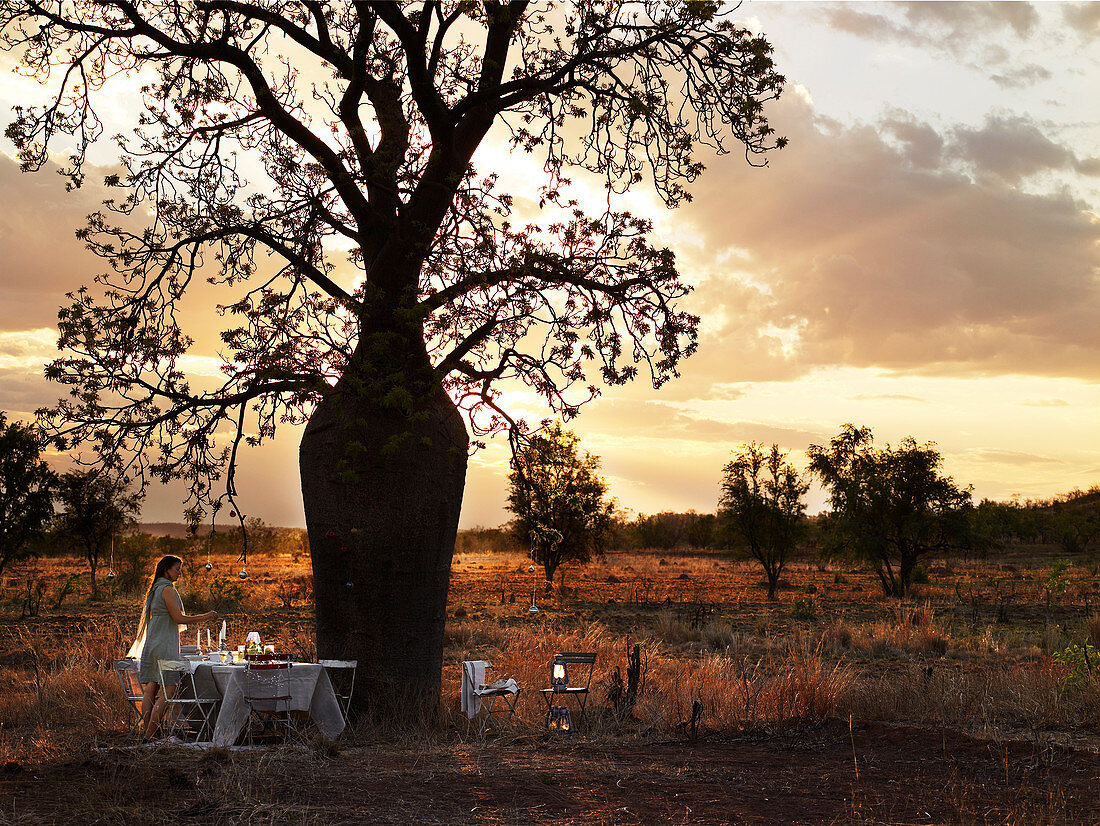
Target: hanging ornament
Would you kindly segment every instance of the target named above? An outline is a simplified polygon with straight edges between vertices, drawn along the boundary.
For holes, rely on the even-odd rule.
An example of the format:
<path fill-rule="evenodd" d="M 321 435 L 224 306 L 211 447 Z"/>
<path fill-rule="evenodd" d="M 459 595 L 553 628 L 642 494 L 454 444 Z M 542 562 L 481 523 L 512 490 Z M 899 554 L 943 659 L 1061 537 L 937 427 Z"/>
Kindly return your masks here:
<path fill-rule="evenodd" d="M 213 566 L 211 562 L 207 561 L 207 562 L 204 567 L 207 572 L 209 572 L 212 570 Z"/>
<path fill-rule="evenodd" d="M 248 574 L 246 568 L 242 568 L 238 575 L 242 580 L 247 578 Z"/>
<path fill-rule="evenodd" d="M 345 589 L 349 590 L 349 591 L 353 589 L 354 585 L 354 583 L 350 580 L 345 583 Z"/>
<path fill-rule="evenodd" d="M 229 513 L 229 517 L 232 518 L 236 518 L 237 515 L 235 510 L 231 510 Z"/>
<path fill-rule="evenodd" d="M 112 536 L 111 544 L 110 557 L 110 563 L 109 570 L 106 575 L 106 579 L 111 582 L 116 576 L 114 569 L 113 561 L 114 541 L 114 537 Z"/>

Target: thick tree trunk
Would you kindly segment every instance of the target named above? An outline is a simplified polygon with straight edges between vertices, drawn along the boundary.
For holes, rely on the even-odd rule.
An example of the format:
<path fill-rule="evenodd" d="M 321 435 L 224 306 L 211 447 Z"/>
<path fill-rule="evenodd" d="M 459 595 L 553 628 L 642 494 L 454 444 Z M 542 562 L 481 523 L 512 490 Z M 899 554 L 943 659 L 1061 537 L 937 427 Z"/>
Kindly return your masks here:
<path fill-rule="evenodd" d="M 368 375 L 349 371 L 311 416 L 300 446 L 300 471 L 313 567 L 318 657 L 358 660 L 352 711 L 405 724 L 432 717 L 439 708 L 444 625 L 450 570 L 465 479 L 468 439 L 463 419 L 448 396 L 428 375 L 426 355 L 415 356 L 417 364 L 403 371 L 392 363 Z M 411 392 L 408 397 L 384 391 L 387 384 Z"/>

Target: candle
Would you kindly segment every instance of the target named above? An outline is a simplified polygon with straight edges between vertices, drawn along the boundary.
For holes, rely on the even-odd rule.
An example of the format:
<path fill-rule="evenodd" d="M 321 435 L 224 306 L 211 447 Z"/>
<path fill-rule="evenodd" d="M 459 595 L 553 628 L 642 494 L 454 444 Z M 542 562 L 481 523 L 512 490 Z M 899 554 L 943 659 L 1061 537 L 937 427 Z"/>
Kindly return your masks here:
<path fill-rule="evenodd" d="M 197 629 L 196 632 L 196 650 L 199 650 L 201 647 L 201 631 Z"/>
<path fill-rule="evenodd" d="M 206 630 L 207 646 L 207 650 L 211 650 L 211 637 L 210 632 L 208 627 Z"/>

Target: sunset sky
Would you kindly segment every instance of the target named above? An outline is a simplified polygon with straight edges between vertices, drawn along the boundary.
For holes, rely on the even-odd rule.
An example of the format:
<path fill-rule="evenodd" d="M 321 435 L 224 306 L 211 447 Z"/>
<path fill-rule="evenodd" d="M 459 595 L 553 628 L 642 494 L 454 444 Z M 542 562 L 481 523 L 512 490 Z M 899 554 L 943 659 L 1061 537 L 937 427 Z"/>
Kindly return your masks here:
<path fill-rule="evenodd" d="M 634 512 L 715 508 L 722 466 L 742 441 L 777 442 L 803 467 L 807 445 L 827 442 L 845 421 L 872 427 L 877 440 L 895 442 L 908 435 L 940 445 L 947 472 L 982 498 L 1043 497 L 1100 481 L 1100 3 L 840 3 L 745 3 L 736 16 L 769 39 L 789 86 L 769 118 L 791 145 L 771 155 L 768 168 L 750 168 L 741 154 L 704 158 L 709 170 L 694 187 L 695 203 L 670 212 L 643 190 L 630 198 L 630 208 L 654 218 L 658 243 L 674 248 L 683 277 L 697 288 L 689 303 L 703 318 L 699 353 L 683 364 L 681 378 L 656 391 L 644 384 L 610 389 L 570 424 L 586 449 L 600 456 L 614 497 Z M 0 408 L 21 419 L 60 394 L 40 377 L 43 363 L 54 356 L 56 311 L 66 292 L 90 281 L 101 266 L 72 235 L 103 196 L 94 186 L 67 194 L 58 175 L 20 175 L 9 143 L 0 141 Z M 297 466 L 298 431 L 286 427 L 272 445 L 245 454 L 237 480 L 244 512 L 273 524 L 303 525 Z M 501 440 L 471 459 L 462 527 L 505 522 L 507 445 Z M 540 179 L 538 160 L 507 152 L 502 134 L 494 134 L 475 161 L 500 173 L 503 189 L 532 195 Z M 0 109 L 38 99 L 41 91 L 11 74 L 7 57 L 0 80 Z M 180 521 L 179 492 L 155 488 L 145 504 L 144 521 Z M 547 415 L 533 394 L 510 394 L 513 409 L 534 420 Z M 823 507 L 820 489 L 810 493 L 810 512 Z M 120 95 L 117 112 L 133 112 L 134 101 Z M 194 358 L 196 370 L 212 370 L 213 360 Z"/>

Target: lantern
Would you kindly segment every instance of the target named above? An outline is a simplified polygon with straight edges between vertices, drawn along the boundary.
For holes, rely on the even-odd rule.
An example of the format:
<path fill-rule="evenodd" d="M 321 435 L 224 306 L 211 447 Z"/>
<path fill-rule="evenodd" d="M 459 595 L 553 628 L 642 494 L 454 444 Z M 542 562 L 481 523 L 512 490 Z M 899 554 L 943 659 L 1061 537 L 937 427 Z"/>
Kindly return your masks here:
<path fill-rule="evenodd" d="M 552 687 L 555 692 L 562 692 L 567 690 L 568 684 L 568 671 L 566 662 L 558 655 L 556 655 L 552 665 L 551 683 Z"/>
<path fill-rule="evenodd" d="M 558 732 L 566 736 L 571 736 L 572 729 L 570 712 L 568 708 L 564 706 L 552 706 L 549 710 L 547 721 L 549 730 Z"/>

